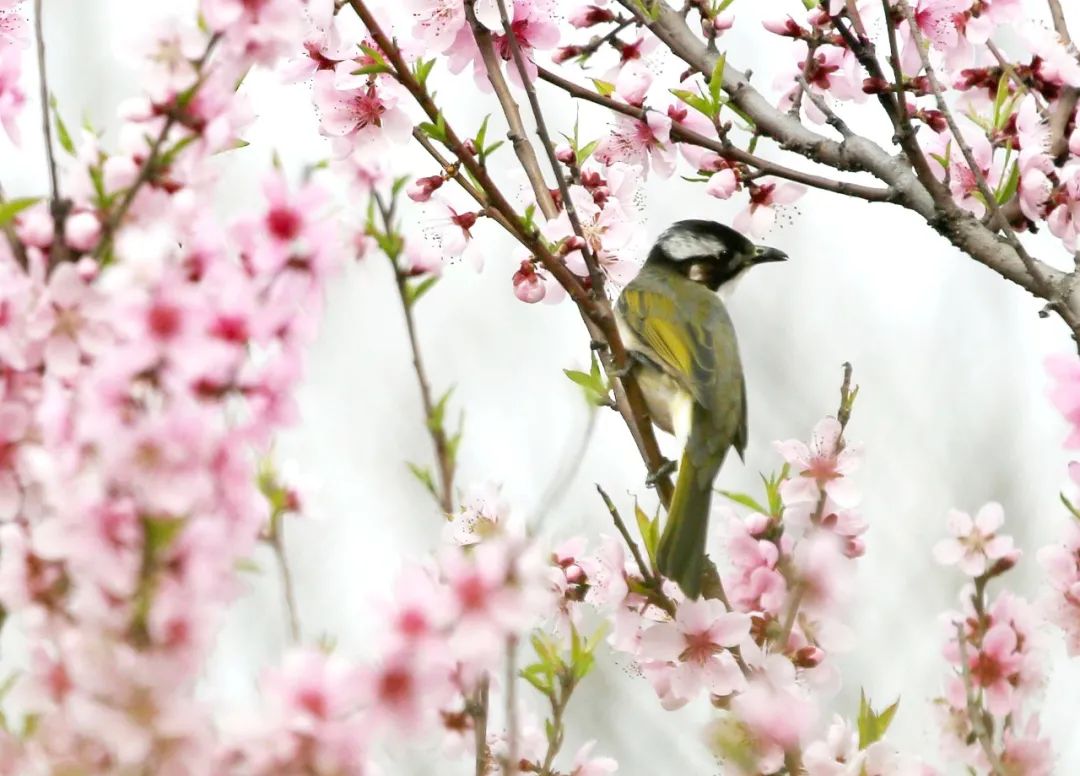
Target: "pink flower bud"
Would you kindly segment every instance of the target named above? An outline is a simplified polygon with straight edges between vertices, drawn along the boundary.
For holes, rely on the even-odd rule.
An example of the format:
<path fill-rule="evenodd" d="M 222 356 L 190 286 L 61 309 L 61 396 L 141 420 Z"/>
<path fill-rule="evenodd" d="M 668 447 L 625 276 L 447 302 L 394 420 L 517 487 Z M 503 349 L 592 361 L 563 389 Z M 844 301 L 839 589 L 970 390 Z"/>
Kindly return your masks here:
<path fill-rule="evenodd" d="M 45 204 L 40 203 L 19 214 L 16 218 L 15 231 L 20 240 L 28 246 L 40 248 L 48 248 L 52 243 L 55 234 L 53 220 Z"/>
<path fill-rule="evenodd" d="M 416 202 L 427 202 L 435 191 L 443 185 L 445 179 L 440 175 L 436 175 L 417 179 L 406 189 L 406 193 L 409 198 Z"/>
<path fill-rule="evenodd" d="M 802 38 L 805 32 L 796 21 L 789 15 L 782 18 L 772 18 L 764 20 L 762 23 L 766 30 L 778 35 L 796 38 Z"/>
<path fill-rule="evenodd" d="M 813 668 L 820 664 L 826 656 L 824 651 L 818 647 L 814 646 L 808 646 L 798 649 L 793 659 L 793 663 L 798 667 L 803 668 Z"/>
<path fill-rule="evenodd" d="M 553 62 L 560 64 L 568 60 L 578 56 L 582 53 L 582 47 L 575 45 L 571 45 L 558 48 L 552 56 Z"/>
<path fill-rule="evenodd" d="M 84 211 L 72 214 L 65 221 L 65 243 L 76 251 L 85 252 L 92 250 L 97 244 L 101 234 L 101 223 L 93 213 Z"/>
<path fill-rule="evenodd" d="M 106 160 L 103 166 L 103 182 L 106 191 L 111 193 L 129 188 L 138 177 L 140 166 L 129 156 L 114 156 Z"/>
<path fill-rule="evenodd" d="M 706 185 L 706 192 L 711 196 L 721 199 L 729 199 L 737 189 L 738 185 L 738 179 L 734 171 L 728 167 L 713 174 Z"/>
<path fill-rule="evenodd" d="M 615 20 L 615 14 L 609 9 L 593 5 L 586 5 L 578 8 L 573 11 L 569 18 L 570 24 L 576 28 L 585 28 Z"/>
<path fill-rule="evenodd" d="M 531 304 L 541 301 L 546 294 L 546 290 L 531 261 L 526 260 L 522 262 L 518 271 L 514 273 L 512 281 L 515 296 L 523 302 Z"/>
<path fill-rule="evenodd" d="M 569 253 L 583 249 L 586 243 L 584 239 L 577 235 L 573 235 L 564 240 L 559 252 L 560 256 L 565 256 Z"/>
<path fill-rule="evenodd" d="M 569 165 L 574 163 L 576 159 L 573 149 L 569 146 L 564 144 L 555 149 L 555 154 L 558 161 L 564 164 Z"/>
<path fill-rule="evenodd" d="M 464 141 L 464 147 L 467 153 L 473 156 L 475 156 L 477 152 L 477 148 L 473 139 L 469 138 Z"/>
<path fill-rule="evenodd" d="M 713 21 L 713 28 L 717 34 L 721 34 L 726 31 L 732 28 L 735 19 L 733 11 L 727 10 L 717 15 Z"/>
<path fill-rule="evenodd" d="M 753 536 L 757 537 L 763 535 L 768 527 L 770 518 L 766 515 L 756 512 L 747 516 L 745 523 L 746 530 Z"/>

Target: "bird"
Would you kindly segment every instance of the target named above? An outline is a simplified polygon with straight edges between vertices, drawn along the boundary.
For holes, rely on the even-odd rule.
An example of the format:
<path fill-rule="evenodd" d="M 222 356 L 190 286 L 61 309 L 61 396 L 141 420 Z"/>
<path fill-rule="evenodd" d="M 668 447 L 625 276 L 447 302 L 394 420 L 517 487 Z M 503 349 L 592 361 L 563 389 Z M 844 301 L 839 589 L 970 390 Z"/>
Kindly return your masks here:
<path fill-rule="evenodd" d="M 701 594 L 709 513 L 714 481 L 731 446 L 743 459 L 748 439 L 746 389 L 734 327 L 719 293 L 725 293 L 751 266 L 788 259 L 781 250 L 757 245 L 734 229 L 713 221 L 692 219 L 677 221 L 659 235 L 637 276 L 621 291 L 615 306 L 616 324 L 630 359 L 627 371 L 637 379 L 653 424 L 677 438 L 683 450 L 664 528 L 656 550 L 656 567 L 663 576 L 676 582 L 688 599 L 697 599 Z M 650 476 L 650 485 L 674 468 L 674 462 L 668 461 Z"/>

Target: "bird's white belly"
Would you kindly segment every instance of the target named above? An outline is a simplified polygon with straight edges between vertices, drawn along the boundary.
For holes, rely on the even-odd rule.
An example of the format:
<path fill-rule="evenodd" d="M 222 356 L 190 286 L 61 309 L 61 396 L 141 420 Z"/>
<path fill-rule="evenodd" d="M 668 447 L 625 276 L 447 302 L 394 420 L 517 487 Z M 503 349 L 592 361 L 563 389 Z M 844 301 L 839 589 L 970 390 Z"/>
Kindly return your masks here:
<path fill-rule="evenodd" d="M 656 425 L 663 430 L 674 435 L 680 446 L 685 446 L 690 432 L 694 401 L 692 396 L 675 380 L 663 372 L 649 366 L 642 366 L 634 371 L 644 395 L 651 418 Z"/>

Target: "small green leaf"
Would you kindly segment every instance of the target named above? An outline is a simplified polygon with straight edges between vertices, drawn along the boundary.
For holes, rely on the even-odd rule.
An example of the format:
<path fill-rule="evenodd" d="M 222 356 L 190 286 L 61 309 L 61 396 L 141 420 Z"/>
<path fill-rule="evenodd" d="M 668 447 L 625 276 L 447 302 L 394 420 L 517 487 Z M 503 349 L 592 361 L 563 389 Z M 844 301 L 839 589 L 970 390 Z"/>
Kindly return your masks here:
<path fill-rule="evenodd" d="M 898 709 L 899 698 L 891 705 L 879 713 L 875 712 L 866 696 L 864 691 L 861 691 L 857 724 L 859 735 L 859 749 L 861 750 L 880 740 L 884 736 Z"/>
<path fill-rule="evenodd" d="M 453 385 L 442 394 L 435 404 L 427 421 L 428 428 L 433 431 L 438 430 L 443 428 L 446 408 L 449 400 L 454 390 Z"/>
<path fill-rule="evenodd" d="M 8 225 L 21 212 L 31 207 L 41 201 L 42 197 L 31 197 L 27 198 L 19 198 L 5 201 L 0 204 L 0 227 Z"/>
<path fill-rule="evenodd" d="M 670 92 L 684 103 L 693 108 L 707 117 L 712 118 L 714 114 L 713 106 L 709 99 L 699 94 L 683 89 L 669 89 Z"/>
<path fill-rule="evenodd" d="M 758 513 L 767 515 L 771 512 L 768 510 L 747 494 L 721 490 L 716 491 L 733 502 L 748 508 Z"/>
<path fill-rule="evenodd" d="M 541 693 L 548 695 L 552 693 L 554 689 L 553 684 L 553 675 L 541 664 L 533 664 L 526 667 L 520 672 L 520 676 Z"/>
<path fill-rule="evenodd" d="M 1020 178 L 1020 172 L 1018 163 L 1013 163 L 1008 176 L 995 194 L 996 201 L 1000 204 L 1008 202 L 1016 193 L 1018 189 Z"/>
<path fill-rule="evenodd" d="M 391 189 L 391 194 L 393 198 L 396 198 L 405 187 L 410 180 L 410 176 L 400 176 L 394 180 Z"/>
<path fill-rule="evenodd" d="M 1004 126 L 1004 121 L 1007 117 L 1002 117 L 1002 109 L 1009 95 L 1009 81 L 1010 77 L 1007 67 L 1000 77 L 994 101 L 993 125 L 997 130 Z"/>
<path fill-rule="evenodd" d="M 615 89 L 614 84 L 600 79 L 591 79 L 596 90 L 601 96 L 608 97 L 614 93 Z"/>
<path fill-rule="evenodd" d="M 1080 510 L 1066 497 L 1064 493 L 1060 493 L 1060 499 L 1066 508 L 1074 518 L 1080 520 Z"/>
<path fill-rule="evenodd" d="M 185 527 L 185 523 L 183 519 L 168 517 L 147 517 L 143 518 L 145 551 L 149 557 L 155 558 L 169 548 Z"/>
<path fill-rule="evenodd" d="M 652 569 L 656 569 L 656 556 L 659 539 L 659 522 L 658 518 L 651 520 L 635 500 L 635 519 Z"/>
<path fill-rule="evenodd" d="M 432 496 L 437 498 L 437 490 L 432 473 L 429 468 L 420 466 L 411 462 L 406 462 L 406 464 L 412 474 L 425 488 Z"/>
<path fill-rule="evenodd" d="M 379 63 L 370 63 L 350 72 L 353 75 L 374 75 L 386 73 L 390 73 L 391 71 L 387 65 Z"/>
<path fill-rule="evenodd" d="M 575 160 L 577 165 L 579 166 L 585 162 L 593 153 L 598 146 L 600 141 L 598 139 L 590 142 L 576 151 L 575 154 Z"/>
<path fill-rule="evenodd" d="M 709 82 L 709 88 L 714 118 L 722 103 L 721 98 L 724 74 L 726 62 L 726 54 L 720 54 L 717 58 Z"/>
<path fill-rule="evenodd" d="M 586 399 L 590 404 L 600 406 L 608 403 L 609 387 L 601 371 L 594 354 L 591 368 L 589 373 L 573 370 L 563 370 L 565 375 L 573 382 L 583 389 Z"/>
<path fill-rule="evenodd" d="M 416 304 L 439 280 L 439 276 L 433 275 L 416 282 L 406 284 L 406 302 L 410 307 Z"/>
<path fill-rule="evenodd" d="M 49 102 L 53 115 L 54 122 L 57 130 L 57 138 L 60 145 L 68 154 L 74 156 L 76 152 L 75 146 L 69 131 L 60 114 L 55 96 L 50 96 Z"/>
<path fill-rule="evenodd" d="M 486 114 L 480 126 L 474 139 L 474 143 L 477 149 L 482 149 L 485 147 L 485 143 L 488 125 L 491 114 Z"/>

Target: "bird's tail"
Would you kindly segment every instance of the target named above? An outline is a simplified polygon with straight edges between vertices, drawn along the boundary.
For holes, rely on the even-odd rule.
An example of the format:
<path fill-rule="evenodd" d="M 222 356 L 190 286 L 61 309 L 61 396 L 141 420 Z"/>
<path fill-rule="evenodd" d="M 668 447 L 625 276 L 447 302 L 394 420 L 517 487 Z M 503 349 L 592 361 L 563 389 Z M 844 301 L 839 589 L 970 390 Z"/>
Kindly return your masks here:
<path fill-rule="evenodd" d="M 667 520 L 657 550 L 657 564 L 660 572 L 666 577 L 675 581 L 686 595 L 693 600 L 701 594 L 702 578 L 705 568 L 705 551 L 713 480 L 719 467 L 710 472 L 699 471 L 691 461 L 689 455 L 685 451 L 679 465 L 677 482 L 668 513 Z"/>

